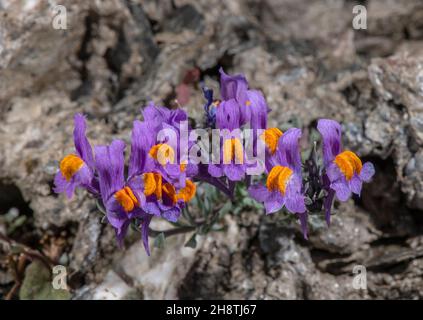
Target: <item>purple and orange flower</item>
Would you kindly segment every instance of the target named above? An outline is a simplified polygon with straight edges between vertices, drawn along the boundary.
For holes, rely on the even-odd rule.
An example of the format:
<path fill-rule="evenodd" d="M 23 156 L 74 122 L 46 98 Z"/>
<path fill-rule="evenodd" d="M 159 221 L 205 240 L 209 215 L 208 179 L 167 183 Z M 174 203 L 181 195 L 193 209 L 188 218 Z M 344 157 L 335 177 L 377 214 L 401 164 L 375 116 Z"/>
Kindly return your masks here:
<path fill-rule="evenodd" d="M 317 129 L 322 136 L 323 144 L 323 157 L 325 169 L 325 173 L 322 178 L 325 186 L 329 193 L 325 201 L 325 210 L 327 223 L 330 224 L 330 213 L 333 199 L 335 195 L 341 201 L 347 201 L 353 193 L 360 196 L 363 182 L 369 182 L 374 174 L 375 170 L 373 164 L 369 162 L 363 164 L 360 158 L 354 152 L 347 150 L 342 150 L 341 134 L 342 134 L 341 126 L 337 121 L 326 119 L 322 119 L 318 121 Z"/>
<path fill-rule="evenodd" d="M 245 77 L 241 74 L 230 76 L 225 73 L 221 67 L 220 70 L 220 88 L 222 101 L 228 101 L 233 99 L 239 107 L 240 112 L 239 119 L 240 126 L 250 123 L 251 129 L 265 129 L 267 125 L 267 114 L 269 109 L 261 92 L 257 90 L 250 90 L 248 87 L 248 83 Z"/>
<path fill-rule="evenodd" d="M 303 169 L 299 141 L 302 134 L 300 129 L 292 128 L 284 132 L 276 128 L 267 128 L 267 115 L 269 109 L 261 92 L 249 89 L 248 83 L 244 75 L 228 75 L 220 68 L 220 100 L 213 100 L 213 90 L 202 88 L 207 101 L 204 107 L 207 127 L 220 129 L 220 135 L 216 142 L 219 148 L 218 161 L 207 164 L 194 164 L 188 157 L 195 143 L 188 140 L 191 129 L 188 124 L 188 114 L 180 108 L 173 110 L 150 103 L 142 110 L 144 121 L 134 121 L 131 137 L 131 147 L 127 175 L 125 171 L 125 142 L 115 139 L 108 145 L 95 146 L 94 153 L 86 135 L 86 124 L 84 116 L 80 114 L 75 115 L 74 141 L 75 153 L 64 156 L 54 180 L 54 191 L 72 197 L 76 188 L 84 188 L 102 202 L 109 222 L 115 230 L 118 241 L 121 245 L 129 227 L 133 222 L 141 229 L 143 242 L 146 252 L 150 254 L 148 239 L 149 227 L 152 217 L 159 217 L 177 223 L 185 206 L 195 196 L 197 189 L 195 181 L 206 182 L 213 185 L 230 197 L 234 198 L 236 182 L 245 182 L 251 197 L 264 204 L 266 214 L 272 214 L 284 208 L 299 218 L 304 237 L 307 238 L 307 212 L 319 212 L 324 208 L 328 226 L 330 222 L 330 212 L 335 195 L 340 201 L 346 201 L 354 194 L 360 195 L 363 182 L 368 182 L 376 171 L 370 162 L 363 163 L 354 152 L 342 149 L 340 124 L 332 120 L 320 119 L 317 127 L 322 136 L 324 166 L 322 171 L 314 148 Z M 249 169 L 263 168 L 263 159 L 256 159 L 258 154 L 258 144 L 264 142 L 265 150 L 264 168 L 267 174 L 265 183 L 250 186 L 251 179 L 247 173 Z M 253 159 L 249 159 L 243 144 L 243 128 L 253 129 L 253 141 L 248 147 L 253 146 Z"/>
<path fill-rule="evenodd" d="M 164 143 L 155 144 L 155 133 L 159 131 L 163 113 L 168 122 L 177 121 L 174 114 L 167 114 L 166 110 L 158 109 L 151 110 L 145 121 L 135 121 L 131 138 L 131 152 L 128 170 L 128 179 L 124 178 L 124 153 L 125 145 L 123 141 L 115 140 L 108 146 L 95 146 L 95 163 L 99 178 L 102 201 L 105 206 L 109 223 L 115 228 L 118 240 L 121 244 L 131 222 L 135 219 L 140 222 L 143 241 L 147 254 L 150 254 L 148 242 L 148 227 L 153 216 L 161 217 L 173 222 L 177 221 L 184 205 L 194 197 L 196 190 L 196 186 L 190 179 L 186 178 L 182 186 L 179 186 L 180 178 L 173 181 L 167 171 L 169 163 L 160 162 L 159 153 L 163 152 L 165 157 L 175 157 L 170 152 L 170 146 L 166 147 Z M 154 116 L 154 118 L 148 118 L 148 116 Z"/>
<path fill-rule="evenodd" d="M 249 188 L 250 196 L 257 201 L 264 203 L 266 213 L 270 214 L 278 211 L 284 207 L 292 213 L 296 213 L 299 216 L 303 232 L 305 238 L 307 238 L 307 218 L 303 192 L 302 187 L 301 160 L 299 145 L 299 140 L 301 136 L 301 130 L 296 128 L 291 128 L 284 133 L 278 140 L 278 146 L 275 150 L 275 156 L 271 159 L 265 186 L 260 184 L 254 185 Z"/>
<path fill-rule="evenodd" d="M 54 190 L 56 193 L 60 193 L 64 192 L 71 199 L 76 188 L 84 188 L 94 195 L 99 195 L 98 182 L 94 175 L 95 169 L 94 160 L 91 146 L 86 136 L 86 126 L 85 117 L 81 114 L 76 114 L 74 117 L 74 129 L 73 133 L 74 139 L 74 143 L 76 151 L 75 154 L 69 154 L 62 159 L 59 166 L 59 170 L 56 175 L 54 181 Z"/>
<path fill-rule="evenodd" d="M 146 227 L 152 218 L 141 208 L 146 202 L 146 198 L 141 187 L 134 181 L 125 179 L 124 172 L 124 157 L 125 143 L 120 140 L 114 140 L 110 145 L 104 146 L 95 146 L 95 163 L 99 178 L 100 190 L 103 203 L 106 210 L 106 214 L 108 221 L 115 229 L 118 242 L 121 244 L 129 226 L 133 218 L 143 218 L 142 230 L 144 245 L 147 253 L 149 253 L 147 233 Z"/>

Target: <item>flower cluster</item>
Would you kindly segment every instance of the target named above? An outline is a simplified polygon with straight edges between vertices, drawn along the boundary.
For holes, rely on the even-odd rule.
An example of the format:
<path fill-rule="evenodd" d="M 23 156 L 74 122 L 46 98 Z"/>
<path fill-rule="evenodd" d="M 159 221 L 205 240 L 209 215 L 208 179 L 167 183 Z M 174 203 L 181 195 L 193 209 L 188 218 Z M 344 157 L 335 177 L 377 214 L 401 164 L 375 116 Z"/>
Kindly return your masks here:
<path fill-rule="evenodd" d="M 299 218 L 305 239 L 307 236 L 307 213 L 324 211 L 329 225 L 332 205 L 335 195 L 340 202 L 349 199 L 352 193 L 360 195 L 362 183 L 370 180 L 374 173 L 373 164 L 363 163 L 356 154 L 341 147 L 341 126 L 335 120 L 319 119 L 317 128 L 322 137 L 323 165 L 319 161 L 314 147 L 309 158 L 303 164 L 300 147 L 301 129 L 291 128 L 284 132 L 277 128 L 268 128 L 267 115 L 270 110 L 261 92 L 249 89 L 247 80 L 241 75 L 229 76 L 220 69 L 220 99 L 214 99 L 212 90 L 203 87 L 205 100 L 205 128 L 220 130 L 217 146 L 217 160 L 200 162 L 187 155 L 198 146 L 188 138 L 194 129 L 189 127 L 187 113 L 181 108 L 173 110 L 151 103 L 142 109 L 143 121 L 134 121 L 132 129 L 129 162 L 126 170 L 125 163 L 125 141 L 115 139 L 108 145 L 91 146 L 86 136 L 86 118 L 80 114 L 75 115 L 74 141 L 75 153 L 66 156 L 62 159 L 54 181 L 56 194 L 64 192 L 70 199 L 76 188 L 83 188 L 95 197 L 104 209 L 108 221 L 115 230 L 118 241 L 121 245 L 130 224 L 135 224 L 141 231 L 146 253 L 150 254 L 148 239 L 150 222 L 154 216 L 176 223 L 184 209 L 196 194 L 198 182 L 210 183 L 232 200 L 236 184 L 245 184 L 251 197 L 264 205 L 267 214 L 274 213 L 284 208 Z M 252 183 L 251 169 L 258 168 L 261 162 L 266 176 L 265 183 Z M 250 129 L 252 154 L 248 154 L 242 133 L 245 128 Z M 261 160 L 259 151 L 262 144 L 264 152 Z"/>

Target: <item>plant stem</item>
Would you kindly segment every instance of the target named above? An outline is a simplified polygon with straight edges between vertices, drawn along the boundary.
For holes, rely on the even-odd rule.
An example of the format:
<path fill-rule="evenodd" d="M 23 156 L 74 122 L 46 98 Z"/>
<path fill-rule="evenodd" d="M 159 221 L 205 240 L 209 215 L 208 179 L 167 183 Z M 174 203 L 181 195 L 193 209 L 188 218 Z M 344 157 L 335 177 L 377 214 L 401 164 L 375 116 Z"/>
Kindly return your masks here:
<path fill-rule="evenodd" d="M 12 239 L 1 233 L 0 234 L 0 239 L 8 243 L 9 245 L 22 248 L 21 252 L 29 257 L 33 259 L 38 259 L 43 263 L 44 263 L 48 270 L 51 270 L 51 268 L 54 264 L 52 260 L 37 250 L 32 249 L 29 247 L 23 244 L 19 243 Z"/>
<path fill-rule="evenodd" d="M 11 300 L 15 295 L 17 291 L 21 285 L 21 283 L 16 281 L 15 282 L 13 286 L 10 291 L 9 291 L 5 297 L 5 300 Z"/>
<path fill-rule="evenodd" d="M 148 232 L 150 237 L 156 237 L 160 234 L 163 233 L 165 237 L 171 237 L 169 236 L 185 233 L 187 233 L 195 230 L 197 228 L 194 226 L 184 226 L 182 227 L 171 229 L 160 231 L 149 228 Z"/>
<path fill-rule="evenodd" d="M 203 181 L 208 183 L 214 186 L 219 190 L 226 194 L 228 197 L 233 198 L 233 193 L 223 182 L 218 179 L 214 178 L 210 178 L 205 176 L 203 177 L 201 177 L 201 181 Z"/>

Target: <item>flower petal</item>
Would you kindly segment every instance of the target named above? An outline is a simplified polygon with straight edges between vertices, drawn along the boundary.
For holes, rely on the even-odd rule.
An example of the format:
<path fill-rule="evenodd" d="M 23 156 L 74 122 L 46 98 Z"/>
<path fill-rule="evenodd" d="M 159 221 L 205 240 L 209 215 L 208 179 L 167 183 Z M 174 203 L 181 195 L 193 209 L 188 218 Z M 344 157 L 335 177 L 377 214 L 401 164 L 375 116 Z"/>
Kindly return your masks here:
<path fill-rule="evenodd" d="M 290 128 L 283 134 L 279 140 L 278 145 L 277 151 L 279 158 L 280 164 L 283 166 L 287 166 L 293 170 L 297 173 L 301 173 L 301 157 L 299 145 L 299 140 L 301 136 L 301 130 L 297 128 Z"/>
<path fill-rule="evenodd" d="M 304 196 L 301 194 L 302 184 L 302 180 L 300 175 L 295 174 L 288 180 L 285 196 L 285 205 L 288 210 L 293 213 L 302 213 L 306 211 L 305 202 Z"/>
<path fill-rule="evenodd" d="M 300 194 L 289 194 L 291 195 L 286 194 L 285 199 L 285 205 L 288 210 L 292 213 L 302 213 L 306 211 L 305 202 L 304 203 L 304 198 L 305 197 Z"/>
<path fill-rule="evenodd" d="M 222 176 L 223 174 L 223 170 L 221 166 L 222 165 L 209 164 L 208 167 L 208 173 L 213 177 L 217 177 L 217 178 Z"/>
<path fill-rule="evenodd" d="M 251 110 L 250 122 L 251 120 L 251 128 L 255 130 L 258 129 L 267 129 L 267 114 L 268 108 L 265 100 L 261 92 L 257 90 L 248 90 L 247 95 L 250 105 L 244 109 Z M 241 112 L 243 109 L 241 107 Z"/>
<path fill-rule="evenodd" d="M 284 206 L 285 202 L 285 200 L 283 196 L 278 192 L 272 192 L 270 196 L 268 197 L 264 203 L 266 214 L 270 214 L 275 212 L 279 210 Z"/>
<path fill-rule="evenodd" d="M 93 178 L 93 173 L 91 169 L 84 163 L 81 168 L 77 171 L 72 179 L 76 182 L 77 186 L 83 186 L 85 187 L 90 185 Z"/>
<path fill-rule="evenodd" d="M 219 129 L 227 129 L 231 131 L 235 129 L 240 128 L 241 124 L 241 113 L 240 108 L 238 104 L 234 99 L 231 99 L 226 101 L 222 101 L 217 109 L 216 118 L 216 124 Z"/>
<path fill-rule="evenodd" d="M 120 211 L 108 211 L 107 213 L 107 217 L 108 221 L 114 228 L 118 229 L 122 228 L 122 227 L 127 220 L 128 220 L 126 214 L 123 212 L 119 210 Z"/>
<path fill-rule="evenodd" d="M 100 189 L 104 203 L 107 203 L 108 199 L 117 191 L 124 187 L 124 153 L 125 145 L 123 141 L 119 140 L 115 140 L 108 146 L 95 146 L 95 162 L 99 177 Z"/>
<path fill-rule="evenodd" d="M 333 163 L 331 163 L 327 166 L 326 171 L 327 177 L 328 177 L 330 182 L 333 182 L 341 180 L 346 178 L 344 176 L 338 167 Z"/>
<path fill-rule="evenodd" d="M 54 189 L 53 189 L 55 193 L 60 193 L 65 192 L 68 199 L 72 199 L 76 185 L 72 180 L 68 182 L 60 171 L 58 171 L 55 176 L 54 181 Z"/>
<path fill-rule="evenodd" d="M 145 122 L 149 123 L 154 129 L 156 131 L 160 129 L 163 122 L 168 122 L 166 121 L 170 118 L 171 110 L 167 108 L 154 105 L 154 104 L 155 103 L 151 102 L 142 110 L 143 117 Z"/>
<path fill-rule="evenodd" d="M 351 194 L 351 192 L 346 181 L 341 181 L 333 183 L 332 183 L 330 187 L 336 192 L 336 195 L 339 200 L 343 202 L 348 200 L 350 198 Z"/>
<path fill-rule="evenodd" d="M 159 206 L 157 202 L 155 201 L 148 201 L 142 208 L 144 211 L 151 215 L 157 216 L 160 217 L 161 215 L 161 211 Z"/>
<path fill-rule="evenodd" d="M 321 119 L 318 121 L 317 128 L 322 136 L 323 142 L 323 155 L 324 161 L 326 166 L 334 160 L 335 156 L 341 152 L 341 133 L 342 135 L 341 125 L 337 122 L 333 120 L 327 119 Z"/>
<path fill-rule="evenodd" d="M 177 222 L 178 219 L 181 213 L 181 209 L 175 206 L 175 207 L 172 208 L 163 212 L 162 215 L 162 217 L 169 221 L 173 222 Z"/>
<path fill-rule="evenodd" d="M 119 247 L 122 247 L 123 245 L 123 241 L 126 235 L 128 228 L 130 224 L 130 219 L 126 220 L 120 228 L 116 229 L 115 229 L 117 240 Z"/>
<path fill-rule="evenodd" d="M 228 165 L 223 165 L 223 171 L 229 180 L 234 181 L 238 181 L 242 180 L 245 176 L 245 167 L 244 165 L 232 164 L 226 164 Z"/>
<path fill-rule="evenodd" d="M 355 173 L 349 182 L 349 184 L 350 190 L 354 193 L 358 195 L 360 195 L 362 186 L 362 182 L 358 175 L 356 174 Z"/>
<path fill-rule="evenodd" d="M 244 76 L 240 74 L 232 76 L 226 74 L 221 67 L 219 71 L 220 73 L 220 88 L 222 101 L 223 100 L 235 99 L 240 105 L 242 107 L 246 105 L 247 97 L 248 83 Z"/>
<path fill-rule="evenodd" d="M 298 213 L 298 216 L 300 221 L 301 227 L 303 234 L 304 239 L 308 240 L 308 236 L 307 219 L 307 212 L 302 212 L 304 213 Z"/>
<path fill-rule="evenodd" d="M 187 178 L 188 177 L 193 177 L 197 175 L 199 171 L 198 165 L 190 163 L 189 162 L 186 166 L 185 170 Z"/>
<path fill-rule="evenodd" d="M 74 129 L 73 134 L 75 147 L 78 154 L 90 168 L 94 168 L 94 159 L 91 146 L 86 136 L 86 126 L 85 117 L 81 114 L 77 113 L 74 117 Z"/>
<path fill-rule="evenodd" d="M 131 138 L 131 153 L 129 161 L 129 169 L 128 174 L 129 178 L 147 171 L 147 170 L 151 168 L 147 168 L 147 163 L 150 158 L 148 153 L 155 142 L 155 133 L 153 127 L 146 122 L 142 122 L 137 120 L 133 122 L 133 128 Z"/>
<path fill-rule="evenodd" d="M 256 184 L 249 187 L 248 191 L 251 197 L 255 200 L 259 202 L 265 202 L 265 201 L 270 195 L 270 193 L 268 189 L 264 186 L 260 184 Z"/>
<path fill-rule="evenodd" d="M 369 182 L 375 173 L 375 169 L 373 164 L 369 162 L 365 162 L 367 163 L 364 163 L 360 173 L 359 176 L 361 180 L 365 182 Z"/>

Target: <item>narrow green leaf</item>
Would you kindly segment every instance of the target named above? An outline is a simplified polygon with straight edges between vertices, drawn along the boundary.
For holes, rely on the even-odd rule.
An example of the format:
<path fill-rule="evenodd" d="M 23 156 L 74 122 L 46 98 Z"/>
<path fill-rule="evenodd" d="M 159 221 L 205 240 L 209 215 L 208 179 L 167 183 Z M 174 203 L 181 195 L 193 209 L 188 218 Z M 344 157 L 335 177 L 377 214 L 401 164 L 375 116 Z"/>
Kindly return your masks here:
<path fill-rule="evenodd" d="M 185 247 L 189 247 L 195 249 L 197 245 L 196 236 L 198 234 L 194 233 L 187 242 L 186 241 Z"/>
<path fill-rule="evenodd" d="M 156 238 L 155 237 L 154 243 L 154 247 L 159 248 L 163 248 L 165 244 L 165 236 L 163 232 L 161 232 L 161 234 L 160 232 Z"/>
<path fill-rule="evenodd" d="M 231 211 L 233 206 L 232 202 L 228 200 L 220 210 L 221 215 L 222 214 L 226 214 Z"/>
<path fill-rule="evenodd" d="M 310 198 L 306 197 L 305 196 L 304 201 L 306 205 L 310 205 L 314 203 L 313 202 Z"/>

